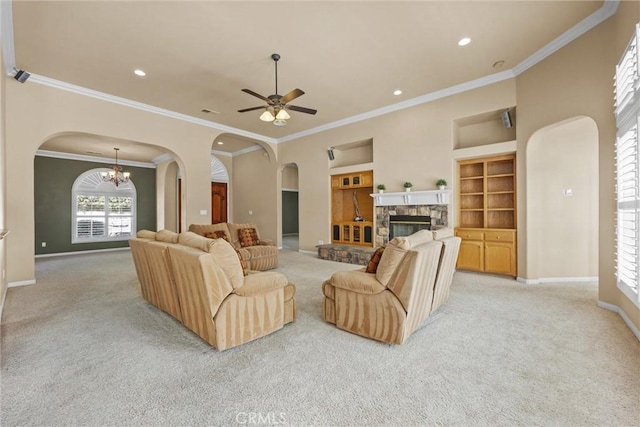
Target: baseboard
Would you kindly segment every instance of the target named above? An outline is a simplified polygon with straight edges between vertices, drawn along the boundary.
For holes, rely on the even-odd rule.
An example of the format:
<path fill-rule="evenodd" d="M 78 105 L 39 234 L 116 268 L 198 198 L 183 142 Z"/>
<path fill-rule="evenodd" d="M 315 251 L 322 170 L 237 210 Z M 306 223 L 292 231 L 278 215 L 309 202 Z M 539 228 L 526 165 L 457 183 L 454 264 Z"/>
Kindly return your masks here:
<path fill-rule="evenodd" d="M 600 277 L 565 277 L 549 278 L 527 279 L 517 277 L 516 280 L 521 283 L 526 284 L 558 283 L 581 282 L 598 282 Z"/>
<path fill-rule="evenodd" d="M 96 253 L 107 252 L 127 250 L 130 250 L 130 247 L 122 247 L 120 248 L 113 248 L 105 249 L 89 250 L 81 251 L 65 252 L 59 253 L 43 254 L 35 255 L 35 258 L 44 258 L 61 256 L 65 256 L 85 254 Z"/>
<path fill-rule="evenodd" d="M 319 253 L 316 251 L 302 250 L 298 250 L 299 253 L 304 253 L 309 254 L 316 255 Z"/>
<path fill-rule="evenodd" d="M 640 341 L 640 331 L 623 310 L 619 307 L 615 305 L 601 301 L 597 301 L 597 306 L 604 309 L 617 313 L 631 330 L 638 340 Z"/>
<path fill-rule="evenodd" d="M 32 285 L 36 283 L 36 281 L 35 279 L 31 279 L 29 280 L 20 281 L 14 282 L 8 282 L 7 287 L 16 287 L 23 286 Z"/>

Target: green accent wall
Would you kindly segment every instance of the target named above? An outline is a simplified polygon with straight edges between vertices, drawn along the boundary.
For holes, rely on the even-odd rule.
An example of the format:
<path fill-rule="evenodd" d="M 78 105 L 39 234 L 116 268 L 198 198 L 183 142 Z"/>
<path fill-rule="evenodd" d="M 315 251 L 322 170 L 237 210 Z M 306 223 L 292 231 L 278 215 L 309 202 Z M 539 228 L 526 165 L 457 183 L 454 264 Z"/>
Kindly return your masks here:
<path fill-rule="evenodd" d="M 36 156 L 34 162 L 35 239 L 35 255 L 115 248 L 128 247 L 128 241 L 80 243 L 71 244 L 72 230 L 72 186 L 80 174 L 92 169 L 109 167 L 109 164 Z M 137 230 L 145 229 L 156 230 L 156 170 L 152 168 L 146 168 L 126 166 L 125 170 L 131 172 L 131 179 L 135 186 L 137 198 Z M 46 247 L 42 248 L 42 242 L 46 242 Z"/>
<path fill-rule="evenodd" d="M 299 234 L 298 202 L 298 191 L 292 191 L 282 190 L 282 231 L 283 235 L 292 234 Z"/>

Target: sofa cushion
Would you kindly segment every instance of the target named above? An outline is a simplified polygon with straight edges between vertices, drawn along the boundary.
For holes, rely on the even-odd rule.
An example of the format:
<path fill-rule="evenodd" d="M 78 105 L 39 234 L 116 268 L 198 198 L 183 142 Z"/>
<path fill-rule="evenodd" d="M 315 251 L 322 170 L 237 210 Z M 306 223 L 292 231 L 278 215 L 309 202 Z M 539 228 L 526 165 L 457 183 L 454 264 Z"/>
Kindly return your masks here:
<path fill-rule="evenodd" d="M 234 289 L 241 287 L 244 283 L 244 274 L 239 255 L 235 249 L 225 239 L 218 239 L 213 241 L 209 251 L 213 256 L 215 261 L 223 270 L 228 277 Z"/>
<path fill-rule="evenodd" d="M 242 228 L 238 230 L 238 240 L 241 247 L 246 247 L 255 246 L 259 245 L 259 239 L 255 228 Z"/>
<path fill-rule="evenodd" d="M 216 235 L 216 231 L 217 232 L 222 232 L 222 234 L 217 233 L 218 236 L 224 234 L 224 239 L 232 243 L 231 237 L 227 223 L 219 223 L 215 224 L 191 224 L 188 230 L 197 234 L 211 238 L 222 238 L 220 237 L 211 237 Z M 211 233 L 213 236 L 206 236 L 207 233 Z"/>
<path fill-rule="evenodd" d="M 247 264 L 242 255 L 240 251 L 234 248 L 234 249 L 236 252 L 240 262 L 244 276 L 247 276 L 249 273 L 249 269 Z"/>
<path fill-rule="evenodd" d="M 204 237 L 212 239 L 219 239 L 221 238 L 225 240 L 229 241 L 228 237 L 228 233 L 224 230 L 215 230 L 211 231 L 207 231 L 204 233 Z"/>
<path fill-rule="evenodd" d="M 376 273 L 376 278 L 385 286 L 387 286 L 396 269 L 409 249 L 433 240 L 433 233 L 429 230 L 421 230 L 411 235 L 404 237 L 396 237 L 390 241 L 381 257 Z"/>
<path fill-rule="evenodd" d="M 161 230 L 156 233 L 155 238 L 158 241 L 169 243 L 178 243 L 179 237 L 178 233 L 168 230 Z"/>
<path fill-rule="evenodd" d="M 380 260 L 385 249 L 385 246 L 379 246 L 374 252 L 366 268 L 365 272 L 370 273 L 376 273 Z"/>
<path fill-rule="evenodd" d="M 243 285 L 244 281 L 244 275 L 239 255 L 235 249 L 225 239 L 209 239 L 192 232 L 180 233 L 179 243 L 212 254 L 215 261 L 222 269 L 228 278 L 231 284 L 234 289 Z"/>
<path fill-rule="evenodd" d="M 141 230 L 136 233 L 136 237 L 140 238 L 151 239 L 155 239 L 157 233 L 155 231 L 145 230 Z"/>
<path fill-rule="evenodd" d="M 237 249 L 239 249 L 243 246 L 240 245 L 238 231 L 243 228 L 253 228 L 255 229 L 258 240 L 260 240 L 260 233 L 258 228 L 255 223 L 227 223 L 228 227 L 231 238 L 230 241 L 233 246 Z"/>

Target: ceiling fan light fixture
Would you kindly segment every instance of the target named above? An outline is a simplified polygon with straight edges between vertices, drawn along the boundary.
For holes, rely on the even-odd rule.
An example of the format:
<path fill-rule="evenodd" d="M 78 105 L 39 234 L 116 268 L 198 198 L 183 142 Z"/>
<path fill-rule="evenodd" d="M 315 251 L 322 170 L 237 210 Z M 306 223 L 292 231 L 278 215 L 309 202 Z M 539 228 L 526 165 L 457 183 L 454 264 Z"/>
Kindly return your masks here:
<path fill-rule="evenodd" d="M 277 126 L 285 126 L 287 124 L 286 120 L 281 119 L 277 119 L 273 121 L 273 124 Z"/>
<path fill-rule="evenodd" d="M 277 113 L 276 118 L 276 119 L 281 120 L 287 120 L 291 118 L 291 117 L 287 112 L 285 109 L 282 109 Z"/>
<path fill-rule="evenodd" d="M 275 118 L 272 113 L 268 110 L 265 110 L 260 117 L 260 120 L 267 122 L 271 122 L 275 120 Z"/>

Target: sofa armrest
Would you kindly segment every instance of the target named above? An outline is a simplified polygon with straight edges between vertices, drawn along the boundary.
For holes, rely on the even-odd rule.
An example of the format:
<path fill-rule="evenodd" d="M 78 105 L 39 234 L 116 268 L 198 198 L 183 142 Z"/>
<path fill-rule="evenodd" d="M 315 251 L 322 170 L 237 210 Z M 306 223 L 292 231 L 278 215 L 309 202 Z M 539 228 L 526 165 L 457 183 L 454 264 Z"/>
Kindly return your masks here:
<path fill-rule="evenodd" d="M 258 245 L 267 246 L 275 246 L 273 240 L 269 239 L 259 239 L 258 244 Z"/>
<path fill-rule="evenodd" d="M 244 284 L 240 287 L 235 289 L 233 292 L 240 296 L 248 296 L 264 294 L 276 289 L 283 288 L 289 284 L 287 277 L 280 273 L 276 272 L 249 272 L 251 273 L 244 278 Z"/>
<path fill-rule="evenodd" d="M 372 273 L 367 273 L 361 270 L 336 271 L 326 283 L 338 288 L 362 294 L 377 294 L 383 292 L 386 288 L 376 279 L 376 275 Z"/>

